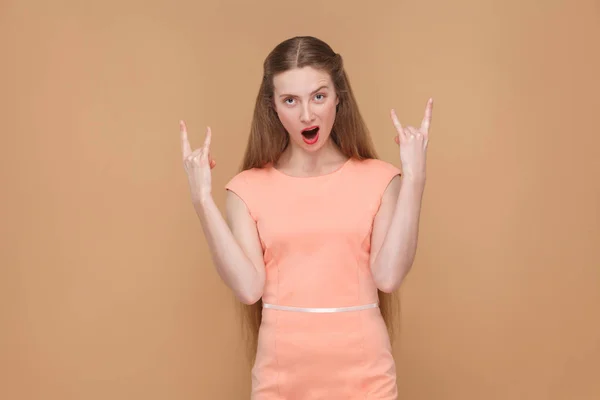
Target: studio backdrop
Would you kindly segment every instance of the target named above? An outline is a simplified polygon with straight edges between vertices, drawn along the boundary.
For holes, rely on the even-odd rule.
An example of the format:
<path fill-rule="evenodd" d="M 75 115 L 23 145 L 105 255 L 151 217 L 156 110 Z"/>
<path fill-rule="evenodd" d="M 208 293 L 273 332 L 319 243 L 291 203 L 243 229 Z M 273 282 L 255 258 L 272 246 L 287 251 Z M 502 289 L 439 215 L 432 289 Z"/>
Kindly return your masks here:
<path fill-rule="evenodd" d="M 600 107 L 600 8 L 597 1 L 317 1 L 144 1 L 60 2 L 3 0 L 0 6 L 0 108 L 2 128 L 0 238 L 0 398 L 17 400 L 244 399 L 249 397 L 250 377 L 234 298 L 216 274 L 200 224 L 191 205 L 181 154 L 178 120 L 186 120 L 193 147 L 201 146 L 207 124 L 213 131 L 213 196 L 224 211 L 225 184 L 240 168 L 265 57 L 276 44 L 295 35 L 313 35 L 326 41 L 341 55 L 380 158 L 401 166 L 389 110 L 395 107 L 403 125 L 419 125 L 429 96 L 434 99 L 419 244 L 415 265 L 400 289 L 401 319 L 394 346 L 401 399 L 440 400 L 490 399 L 579 400 L 600 399 L 600 183 L 598 111 Z"/>

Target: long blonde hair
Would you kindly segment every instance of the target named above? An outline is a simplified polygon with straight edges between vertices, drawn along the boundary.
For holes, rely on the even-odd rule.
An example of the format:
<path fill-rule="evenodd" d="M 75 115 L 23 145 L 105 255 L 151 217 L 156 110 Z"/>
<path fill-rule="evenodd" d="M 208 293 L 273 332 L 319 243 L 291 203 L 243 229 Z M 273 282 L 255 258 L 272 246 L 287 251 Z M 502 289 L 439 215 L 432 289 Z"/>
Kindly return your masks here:
<path fill-rule="evenodd" d="M 327 72 L 331 76 L 339 101 L 335 120 L 330 137 L 345 156 L 360 159 L 378 158 L 365 123 L 360 113 L 340 55 L 334 52 L 330 46 L 321 40 L 311 36 L 297 36 L 284 41 L 276 46 L 269 54 L 263 63 L 263 76 L 257 97 L 247 145 L 240 171 L 263 167 L 268 163 L 275 163 L 289 143 L 289 137 L 274 110 L 273 94 L 274 92 L 273 79 L 275 75 L 291 69 L 309 66 Z M 254 360 L 256 354 L 258 335 L 262 317 L 262 299 L 251 305 L 241 304 L 243 316 L 243 327 L 247 336 L 250 361 Z M 395 310 L 398 300 L 394 294 L 389 294 L 379 291 L 380 310 L 390 335 L 390 340 L 394 338 Z"/>

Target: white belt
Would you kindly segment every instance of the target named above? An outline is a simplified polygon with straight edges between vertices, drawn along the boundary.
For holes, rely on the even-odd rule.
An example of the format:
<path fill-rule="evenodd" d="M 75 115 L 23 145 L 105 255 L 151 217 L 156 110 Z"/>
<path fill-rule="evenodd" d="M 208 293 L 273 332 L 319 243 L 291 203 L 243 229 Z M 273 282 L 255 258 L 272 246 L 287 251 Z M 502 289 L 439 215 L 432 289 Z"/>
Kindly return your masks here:
<path fill-rule="evenodd" d="M 365 305 L 344 307 L 328 308 L 311 308 L 297 307 L 278 305 L 271 304 L 267 303 L 263 303 L 263 308 L 278 310 L 287 311 L 303 312 L 318 313 L 332 313 L 364 310 L 378 307 L 378 303 L 367 304 Z"/>

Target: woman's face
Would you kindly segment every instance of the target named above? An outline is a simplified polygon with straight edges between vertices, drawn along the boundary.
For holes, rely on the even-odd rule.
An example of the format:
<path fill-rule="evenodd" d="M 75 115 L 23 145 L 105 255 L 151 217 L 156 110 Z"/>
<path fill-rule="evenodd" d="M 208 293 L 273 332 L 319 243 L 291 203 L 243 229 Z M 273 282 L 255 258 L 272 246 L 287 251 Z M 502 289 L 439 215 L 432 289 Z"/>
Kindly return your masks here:
<path fill-rule="evenodd" d="M 273 79 L 274 87 L 274 106 L 280 120 L 290 137 L 291 142 L 297 146 L 308 151 L 315 151 L 322 147 L 328 140 L 336 115 L 336 107 L 339 102 L 331 78 L 327 72 L 308 67 L 294 69 L 275 75 Z"/>

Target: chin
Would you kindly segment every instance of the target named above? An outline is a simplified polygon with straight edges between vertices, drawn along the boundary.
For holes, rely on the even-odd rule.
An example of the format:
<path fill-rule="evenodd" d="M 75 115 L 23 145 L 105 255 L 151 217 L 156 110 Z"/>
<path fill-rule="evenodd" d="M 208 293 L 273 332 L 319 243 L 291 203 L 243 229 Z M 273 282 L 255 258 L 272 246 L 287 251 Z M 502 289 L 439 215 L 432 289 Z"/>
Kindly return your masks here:
<path fill-rule="evenodd" d="M 308 144 L 301 139 L 299 144 L 301 148 L 302 148 L 308 152 L 314 152 L 318 151 L 326 145 L 328 138 L 319 138 L 316 142 L 312 144 Z"/>

